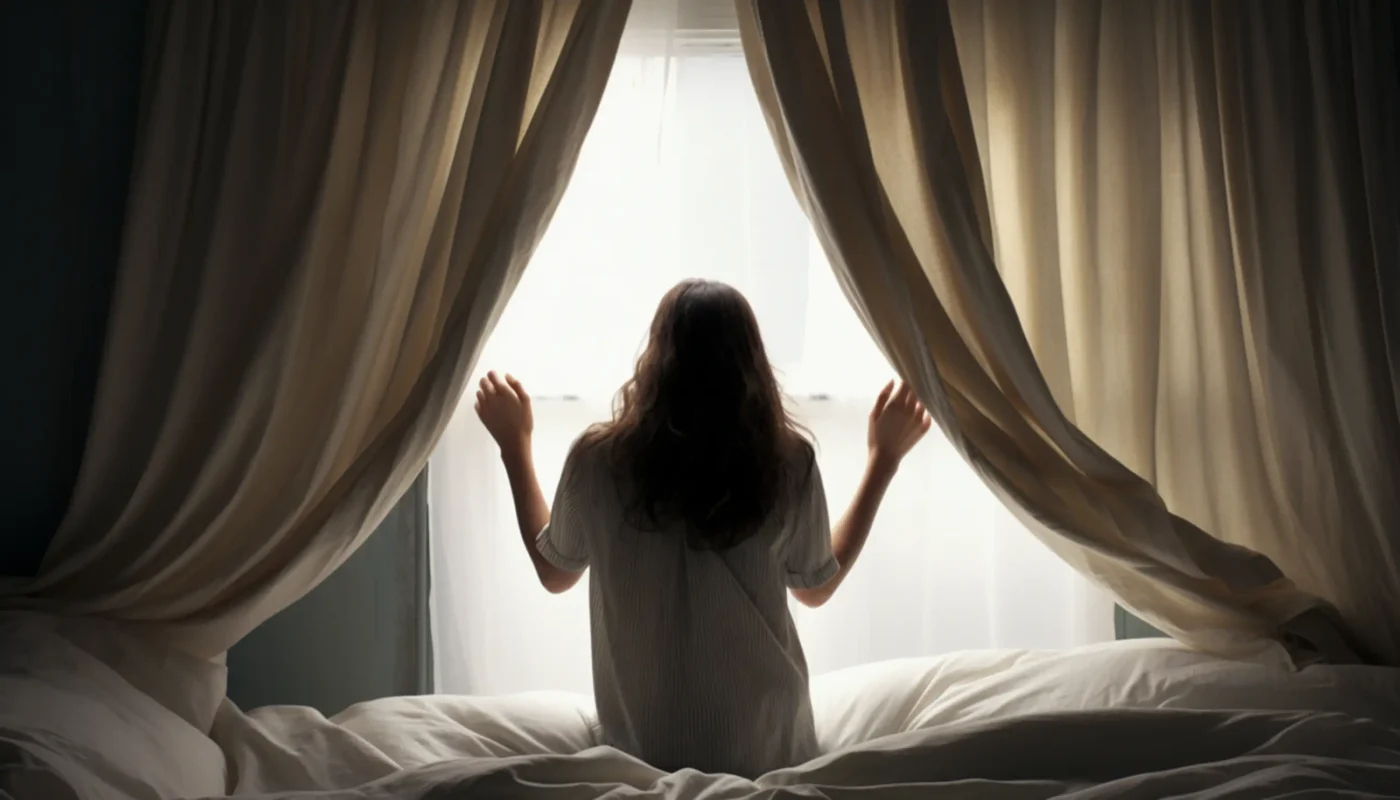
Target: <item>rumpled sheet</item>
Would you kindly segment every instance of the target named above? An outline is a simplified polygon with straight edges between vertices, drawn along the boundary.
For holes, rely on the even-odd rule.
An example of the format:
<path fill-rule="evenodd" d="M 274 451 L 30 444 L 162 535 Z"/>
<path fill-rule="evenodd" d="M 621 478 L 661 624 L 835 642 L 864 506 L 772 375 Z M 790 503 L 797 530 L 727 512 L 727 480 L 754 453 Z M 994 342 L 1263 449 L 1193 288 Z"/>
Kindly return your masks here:
<path fill-rule="evenodd" d="M 1068 712 L 966 722 L 896 735 L 824 757 L 801 768 L 770 773 L 754 782 L 685 770 L 667 775 L 605 747 L 577 754 L 455 759 L 392 774 L 365 786 L 307 794 L 269 793 L 259 797 L 417 800 L 476 797 L 587 800 L 607 797 L 724 800 L 755 797 L 983 798 L 989 800 L 1194 797 L 1275 798 L 1298 792 L 1326 792 L 1325 796 L 1393 797 L 1400 792 L 1400 730 L 1374 721 L 1328 713 L 1124 709 Z"/>
<path fill-rule="evenodd" d="M 976 651 L 868 665 L 814 679 L 813 698 L 821 744 L 830 754 L 806 765 L 751 780 L 686 771 L 667 775 L 609 748 L 600 747 L 590 698 L 547 692 L 488 698 L 439 696 L 388 698 L 352 707 L 330 719 L 303 707 L 270 707 L 245 712 L 218 697 L 222 672 L 93 628 L 0 613 L 0 797 L 16 800 L 146 800 L 234 796 L 307 800 L 404 800 L 456 798 L 662 798 L 678 800 L 758 797 L 899 798 L 1186 797 L 1273 798 L 1287 795 L 1400 797 L 1400 669 L 1316 666 L 1297 672 L 1203 656 L 1166 640 L 1117 643 L 1067 651 Z"/>

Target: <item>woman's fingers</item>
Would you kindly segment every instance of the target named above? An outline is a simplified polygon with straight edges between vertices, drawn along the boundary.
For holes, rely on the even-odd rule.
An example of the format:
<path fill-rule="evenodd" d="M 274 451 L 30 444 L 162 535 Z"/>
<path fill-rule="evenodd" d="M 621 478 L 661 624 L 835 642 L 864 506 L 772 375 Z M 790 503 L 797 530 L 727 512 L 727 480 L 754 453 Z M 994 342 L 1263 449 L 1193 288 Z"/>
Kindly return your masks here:
<path fill-rule="evenodd" d="M 877 418 L 889 411 L 897 411 L 911 428 L 920 426 L 920 417 L 925 411 L 912 388 L 906 381 L 901 380 L 897 382 L 891 380 L 882 390 L 871 413 L 871 418 Z"/>
<path fill-rule="evenodd" d="M 892 379 L 883 388 L 877 397 L 871 413 L 872 418 L 880 416 L 888 405 L 895 388 L 895 383 Z"/>
<path fill-rule="evenodd" d="M 480 389 L 479 393 L 489 398 L 498 396 L 507 397 L 517 397 L 523 401 L 528 401 L 528 397 L 525 393 L 523 387 L 518 381 L 508 374 L 504 378 L 494 371 L 488 371 L 487 375 L 480 379 L 479 385 Z"/>
<path fill-rule="evenodd" d="M 907 383 L 901 380 L 887 405 L 888 408 L 898 411 L 907 411 L 909 407 L 910 391 Z"/>
<path fill-rule="evenodd" d="M 520 400 L 524 404 L 529 405 L 530 398 L 520 381 L 510 374 L 505 374 L 505 381 L 506 384 Z"/>
<path fill-rule="evenodd" d="M 495 371 L 489 371 L 487 376 L 491 383 L 495 392 L 504 395 L 508 395 L 512 394 L 510 388 L 502 378 Z"/>
<path fill-rule="evenodd" d="M 912 408 L 913 404 L 918 401 L 910 385 L 906 381 L 901 381 L 899 393 L 899 400 L 902 407 L 906 409 Z"/>
<path fill-rule="evenodd" d="M 905 395 L 905 403 L 910 412 L 916 417 L 926 413 L 926 408 L 921 401 L 912 387 L 905 383 L 906 394 Z"/>
<path fill-rule="evenodd" d="M 926 408 L 908 384 L 902 383 L 899 398 L 901 411 L 905 414 L 906 431 L 920 439 L 931 427 L 932 419 Z"/>

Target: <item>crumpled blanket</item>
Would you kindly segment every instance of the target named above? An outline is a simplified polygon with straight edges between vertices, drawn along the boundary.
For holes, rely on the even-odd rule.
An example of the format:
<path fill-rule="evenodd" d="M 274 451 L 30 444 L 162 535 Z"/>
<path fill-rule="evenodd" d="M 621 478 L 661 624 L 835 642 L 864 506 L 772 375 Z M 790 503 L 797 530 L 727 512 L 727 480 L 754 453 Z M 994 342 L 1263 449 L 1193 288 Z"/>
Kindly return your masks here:
<path fill-rule="evenodd" d="M 667 798 L 825 797 L 1010 798 L 1185 797 L 1272 798 L 1298 793 L 1314 796 L 1400 797 L 1400 669 L 1322 665 L 1295 672 L 1198 655 L 1171 641 L 1120 642 L 1066 651 L 973 651 L 868 665 L 814 679 L 813 697 L 823 758 L 750 781 L 684 770 L 670 775 L 600 745 L 589 697 L 543 692 L 501 697 L 393 697 L 354 706 L 329 719 L 306 707 L 271 707 L 244 712 L 221 698 L 223 674 L 219 665 L 196 664 L 118 631 L 9 612 L 0 615 L 0 798 L 15 800 L 158 800 L 231 796 L 309 800 L 416 800 L 420 798 Z"/>

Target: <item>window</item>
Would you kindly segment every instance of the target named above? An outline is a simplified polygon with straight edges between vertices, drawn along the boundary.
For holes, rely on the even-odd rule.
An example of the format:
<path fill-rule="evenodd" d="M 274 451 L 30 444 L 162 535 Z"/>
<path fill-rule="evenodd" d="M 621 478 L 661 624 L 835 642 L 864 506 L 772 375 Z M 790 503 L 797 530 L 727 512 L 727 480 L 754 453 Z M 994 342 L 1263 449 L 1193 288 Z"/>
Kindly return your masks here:
<path fill-rule="evenodd" d="M 760 320 L 767 346 L 796 414 L 815 434 L 833 521 L 843 512 L 865 463 L 865 420 L 874 395 L 894 373 L 849 306 L 783 173 L 739 50 L 730 1 L 681 3 L 638 2 L 601 106 L 562 204 L 488 343 L 477 370 L 512 371 L 535 397 L 537 466 L 546 496 L 551 497 L 567 447 L 588 424 L 608 418 L 613 394 L 629 374 L 657 302 L 667 289 L 685 276 L 725 280 L 747 294 Z M 868 661 L 984 647 L 1057 647 L 1113 638 L 1111 603 L 1020 527 L 936 428 L 910 456 L 887 496 L 860 562 L 835 598 L 822 609 L 793 608 L 813 674 Z M 519 539 L 508 485 L 493 444 L 464 401 L 433 457 L 430 470 L 434 636 L 439 692 L 489 694 L 535 689 L 591 691 L 586 583 L 559 597 L 540 590 Z"/>

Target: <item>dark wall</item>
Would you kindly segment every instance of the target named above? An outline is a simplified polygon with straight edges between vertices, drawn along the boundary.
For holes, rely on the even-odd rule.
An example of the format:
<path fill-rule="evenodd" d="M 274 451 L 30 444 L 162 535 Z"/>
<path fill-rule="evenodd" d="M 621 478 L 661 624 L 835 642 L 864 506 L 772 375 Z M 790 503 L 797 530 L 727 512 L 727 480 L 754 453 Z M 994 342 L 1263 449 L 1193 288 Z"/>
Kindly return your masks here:
<path fill-rule="evenodd" d="M 1149 638 L 1164 638 L 1166 635 L 1120 606 L 1114 605 L 1115 637 L 1120 640 L 1126 639 Z"/>
<path fill-rule="evenodd" d="M 118 254 L 137 119 L 146 14 L 146 0 L 99 0 L 68 2 L 8 0 L 0 5 L 0 249 L 0 449 L 0 574 L 32 574 L 61 518 L 75 479 L 86 436 Z"/>
<path fill-rule="evenodd" d="M 391 695 L 420 694 L 432 691 L 428 601 L 429 597 L 427 479 L 424 472 L 367 541 L 340 569 L 304 598 L 265 623 L 228 652 L 229 698 L 243 709 L 276 704 L 309 705 L 329 716 L 356 702 Z"/>
<path fill-rule="evenodd" d="M 67 507 L 84 448 L 116 272 L 137 128 L 148 7 L 146 0 L 3 0 L 0 9 L 0 331 L 0 575 L 33 575 Z M 330 712 L 362 699 L 428 690 L 427 592 L 425 488 L 421 479 L 367 544 L 314 592 L 254 632 L 230 653 L 230 692 L 245 707 L 274 702 L 312 705 Z"/>

